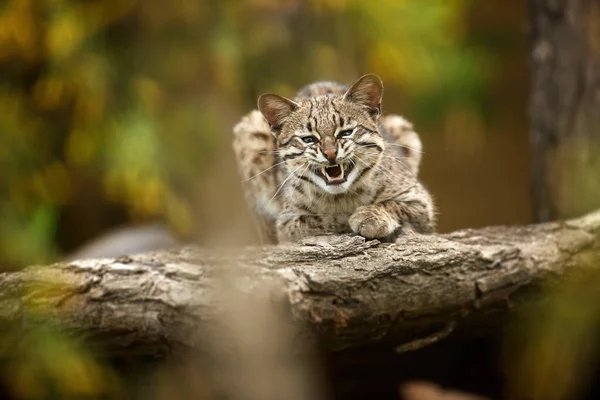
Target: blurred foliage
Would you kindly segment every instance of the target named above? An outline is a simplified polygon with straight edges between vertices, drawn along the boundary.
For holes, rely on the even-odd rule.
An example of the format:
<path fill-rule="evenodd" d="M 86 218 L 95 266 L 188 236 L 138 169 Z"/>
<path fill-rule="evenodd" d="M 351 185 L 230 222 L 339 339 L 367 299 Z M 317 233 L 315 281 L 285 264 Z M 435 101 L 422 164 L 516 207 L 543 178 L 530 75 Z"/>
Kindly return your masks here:
<path fill-rule="evenodd" d="M 78 342 L 46 324 L 28 324 L 29 330 L 18 335 L 19 329 L 13 329 L 0 336 L 1 341 L 0 354 L 2 362 L 0 366 L 1 386 L 5 392 L 0 391 L 0 396 L 15 399 L 65 399 L 122 398 L 120 383 L 112 371 L 95 358 Z"/>
<path fill-rule="evenodd" d="M 554 201 L 558 218 L 562 219 L 573 218 L 596 209 L 600 201 L 600 140 L 584 139 L 575 137 L 565 140 L 548 156 L 550 160 L 549 185 L 551 193 L 550 197 Z"/>
<path fill-rule="evenodd" d="M 195 194 L 202 190 L 198 178 L 228 145 L 229 132 L 234 121 L 251 108 L 260 92 L 275 91 L 290 94 L 309 81 L 330 79 L 347 82 L 368 71 L 379 73 L 392 92 L 402 93 L 402 102 L 410 105 L 421 119 L 433 123 L 444 120 L 444 109 L 449 103 L 460 116 L 470 109 L 481 108 L 490 55 L 482 46 L 466 41 L 469 0 L 396 1 L 308 0 L 174 0 L 168 3 L 156 0 L 5 0 L 0 7 L 0 165 L 0 212 L 0 261 L 5 267 L 47 262 L 106 227 L 110 222 L 90 222 L 88 214 L 97 214 L 96 219 L 107 219 L 107 203 L 126 209 L 128 221 L 164 219 L 183 237 L 193 235 L 197 219 Z M 70 214 L 71 226 L 65 228 L 66 209 Z M 59 244 L 58 230 L 67 232 Z"/>
<path fill-rule="evenodd" d="M 555 400 L 585 398 L 593 385 L 600 361 L 600 339 L 597 332 L 600 327 L 600 272 L 598 268 L 600 260 L 596 258 L 573 264 L 573 269 L 560 285 L 549 285 L 545 287 L 542 294 L 547 301 L 524 310 L 513 322 L 507 336 L 505 351 L 505 369 L 507 376 L 506 398 L 514 399 L 547 400 Z"/>

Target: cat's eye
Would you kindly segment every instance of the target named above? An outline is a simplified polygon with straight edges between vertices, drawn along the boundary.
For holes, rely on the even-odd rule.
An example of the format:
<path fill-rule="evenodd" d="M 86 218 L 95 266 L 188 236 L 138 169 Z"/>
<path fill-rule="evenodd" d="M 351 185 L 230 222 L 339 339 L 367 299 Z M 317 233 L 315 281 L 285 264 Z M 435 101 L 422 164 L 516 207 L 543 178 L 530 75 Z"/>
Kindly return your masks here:
<path fill-rule="evenodd" d="M 301 140 L 305 143 L 312 144 L 317 142 L 318 141 L 316 137 L 314 136 L 306 136 L 301 138 Z"/>
<path fill-rule="evenodd" d="M 338 133 L 338 137 L 346 137 L 351 135 L 354 131 L 354 129 L 345 129 L 347 130 L 343 130 Z"/>

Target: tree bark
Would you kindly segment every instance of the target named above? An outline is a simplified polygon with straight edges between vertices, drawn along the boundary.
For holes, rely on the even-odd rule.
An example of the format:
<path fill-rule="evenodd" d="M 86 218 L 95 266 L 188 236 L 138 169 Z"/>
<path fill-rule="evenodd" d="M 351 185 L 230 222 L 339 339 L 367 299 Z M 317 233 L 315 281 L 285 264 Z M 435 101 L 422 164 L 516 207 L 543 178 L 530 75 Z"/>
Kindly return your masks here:
<path fill-rule="evenodd" d="M 533 209 L 536 222 L 568 218 L 588 212 L 600 205 L 600 21 L 600 0 L 531 0 L 532 42 L 532 92 L 530 101 L 533 187 Z"/>
<path fill-rule="evenodd" d="M 459 231 L 444 235 L 412 235 L 403 237 L 393 244 L 384 244 L 355 236 L 326 236 L 306 239 L 300 243 L 223 252 L 189 248 L 176 252 L 159 252 L 114 259 L 95 259 L 31 267 L 19 272 L 0 274 L 0 317 L 1 321 L 23 324 L 33 319 L 59 321 L 64 329 L 118 354 L 162 354 L 173 346 L 200 347 L 197 331 L 208 331 L 220 309 L 217 278 L 224 268 L 237 271 L 244 292 L 273 284 L 277 289 L 278 298 L 286 304 L 294 320 L 307 324 L 331 351 L 378 343 L 392 343 L 401 351 L 411 351 L 435 342 L 452 333 L 493 330 L 507 312 L 537 297 L 533 293 L 540 285 L 600 261 L 600 210 L 581 218 L 568 221 L 520 227 L 497 227 Z"/>

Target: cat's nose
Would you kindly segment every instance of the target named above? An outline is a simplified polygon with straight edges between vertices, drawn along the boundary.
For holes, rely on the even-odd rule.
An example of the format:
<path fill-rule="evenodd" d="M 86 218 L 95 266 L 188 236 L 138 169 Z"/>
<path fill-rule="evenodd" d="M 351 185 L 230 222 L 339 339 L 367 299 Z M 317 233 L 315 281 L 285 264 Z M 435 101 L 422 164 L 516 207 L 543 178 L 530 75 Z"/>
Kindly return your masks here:
<path fill-rule="evenodd" d="M 333 162 L 336 160 L 337 153 L 337 149 L 335 148 L 331 148 L 329 149 L 323 150 L 323 153 L 325 157 L 326 157 L 328 161 Z"/>

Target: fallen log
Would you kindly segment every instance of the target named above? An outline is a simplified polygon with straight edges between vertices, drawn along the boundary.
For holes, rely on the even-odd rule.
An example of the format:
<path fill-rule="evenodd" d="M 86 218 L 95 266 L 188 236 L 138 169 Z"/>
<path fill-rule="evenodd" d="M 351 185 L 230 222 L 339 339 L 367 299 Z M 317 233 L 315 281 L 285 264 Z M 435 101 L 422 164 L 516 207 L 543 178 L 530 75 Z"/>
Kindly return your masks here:
<path fill-rule="evenodd" d="M 509 312 L 533 301 L 541 284 L 559 280 L 572 271 L 591 266 L 600 259 L 600 210 L 577 219 L 519 227 L 493 227 L 463 230 L 443 235 L 406 235 L 393 244 L 367 240 L 357 236 L 325 236 L 310 238 L 296 244 L 239 249 L 227 252 L 189 247 L 179 251 L 149 253 L 110 259 L 75 260 L 0 274 L 0 322 L 24 325 L 32 321 L 59 321 L 62 328 L 109 352 L 161 355 L 174 346 L 201 347 L 198 332 L 210 329 L 211 321 L 219 314 L 218 285 L 219 274 L 226 270 L 235 270 L 241 291 L 248 291 L 268 285 L 277 288 L 277 298 L 285 303 L 293 319 L 310 327 L 331 351 L 379 343 L 392 343 L 399 352 L 411 351 L 436 342 L 449 335 L 494 329 Z"/>

